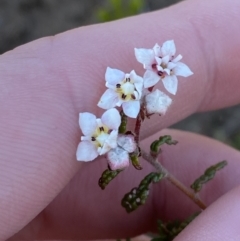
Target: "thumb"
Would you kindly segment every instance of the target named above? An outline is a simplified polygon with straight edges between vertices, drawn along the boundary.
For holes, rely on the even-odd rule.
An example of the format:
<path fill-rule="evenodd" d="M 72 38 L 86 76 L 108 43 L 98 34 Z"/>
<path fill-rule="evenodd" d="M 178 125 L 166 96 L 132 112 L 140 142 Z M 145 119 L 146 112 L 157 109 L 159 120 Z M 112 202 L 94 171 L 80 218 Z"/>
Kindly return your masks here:
<path fill-rule="evenodd" d="M 223 240 L 240 241 L 240 232 L 239 228 L 240 218 L 240 204 L 239 200 L 240 192 L 240 187 L 237 187 L 226 194 L 219 199 L 210 206 L 197 218 L 185 229 L 181 233 L 174 241 L 203 241 L 216 241 Z"/>

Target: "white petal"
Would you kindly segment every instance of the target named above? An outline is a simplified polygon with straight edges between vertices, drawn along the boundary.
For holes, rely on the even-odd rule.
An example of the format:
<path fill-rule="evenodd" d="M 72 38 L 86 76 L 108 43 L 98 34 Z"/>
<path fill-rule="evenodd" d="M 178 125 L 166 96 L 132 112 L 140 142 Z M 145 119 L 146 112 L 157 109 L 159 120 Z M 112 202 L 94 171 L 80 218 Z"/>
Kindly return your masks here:
<path fill-rule="evenodd" d="M 117 142 L 118 132 L 117 130 L 113 130 L 110 134 L 108 138 L 106 140 L 103 146 L 99 151 L 99 155 L 102 155 L 106 153 L 112 149 L 117 147 Z"/>
<path fill-rule="evenodd" d="M 116 147 L 117 146 L 117 142 L 118 130 L 114 130 L 109 134 L 105 133 L 101 133 L 96 139 L 99 143 L 101 146 L 98 147 L 98 151 L 99 155 L 102 155 L 106 153 L 111 149 Z"/>
<path fill-rule="evenodd" d="M 117 142 L 118 132 L 119 131 L 115 130 L 111 132 L 109 136 L 104 143 L 102 148 L 99 148 L 98 151 L 99 155 L 102 155 L 106 153 L 112 149 L 117 147 Z"/>
<path fill-rule="evenodd" d="M 113 130 L 118 130 L 119 127 L 121 122 L 121 118 L 119 112 L 120 111 L 118 111 L 114 108 L 108 110 L 102 115 L 101 119 L 102 123 L 108 127 Z"/>
<path fill-rule="evenodd" d="M 117 101 L 116 106 L 120 107 L 124 101 L 120 98 L 119 97 L 118 103 Z"/>
<path fill-rule="evenodd" d="M 136 100 L 140 100 L 141 96 L 137 91 L 134 91 L 133 93 L 135 97 Z"/>
<path fill-rule="evenodd" d="M 183 58 L 182 55 L 179 54 L 177 57 L 172 60 L 172 62 L 176 63 L 177 62 L 181 60 Z"/>
<path fill-rule="evenodd" d="M 92 139 L 93 138 L 89 135 L 90 136 L 81 136 L 81 141 L 91 141 Z"/>
<path fill-rule="evenodd" d="M 130 78 L 131 80 L 131 77 L 129 73 L 126 73 L 124 79 Z M 134 70 L 131 71 L 134 75 L 135 71 Z"/>
<path fill-rule="evenodd" d="M 170 60 L 170 56 L 168 55 L 164 56 L 162 59 L 162 63 L 164 64 L 168 64 L 169 60 Z"/>
<path fill-rule="evenodd" d="M 172 76 L 167 76 L 162 79 L 163 83 L 164 86 L 167 91 L 172 94 L 175 95 L 177 91 L 178 83 L 177 77 L 174 75 L 170 75 Z"/>
<path fill-rule="evenodd" d="M 98 127 L 102 127 L 103 124 L 100 118 L 97 118 L 96 120 Z"/>
<path fill-rule="evenodd" d="M 107 157 L 109 165 L 112 171 L 113 170 L 122 169 L 128 166 L 129 166 L 129 155 L 127 151 L 119 147 L 114 148 L 116 149 L 112 149 L 107 153 Z"/>
<path fill-rule="evenodd" d="M 176 66 L 173 70 L 174 74 L 177 75 L 185 77 L 187 77 L 193 74 L 193 73 L 187 65 L 181 62 L 178 62 Z"/>
<path fill-rule="evenodd" d="M 160 46 L 156 43 L 153 48 L 155 55 L 155 56 L 159 56 L 158 57 L 161 55 L 161 51 Z"/>
<path fill-rule="evenodd" d="M 82 113 L 80 113 L 79 116 L 79 124 L 83 134 L 87 136 L 91 136 L 94 132 L 97 127 L 96 116 L 90 113 L 86 112 Z"/>
<path fill-rule="evenodd" d="M 169 41 L 164 42 L 161 49 L 162 55 L 165 56 L 167 55 L 174 56 L 176 52 L 176 49 L 175 44 L 173 40 L 169 40 Z"/>
<path fill-rule="evenodd" d="M 159 65 L 156 66 L 156 67 L 158 71 L 163 71 L 163 67 Z"/>
<path fill-rule="evenodd" d="M 161 65 L 162 63 L 162 58 L 156 57 L 155 58 L 155 59 L 158 65 Z"/>
<path fill-rule="evenodd" d="M 153 68 L 152 67 L 152 63 L 151 65 L 147 65 L 145 64 L 143 65 L 144 69 L 148 70 L 152 70 Z"/>
<path fill-rule="evenodd" d="M 117 141 L 118 145 L 128 152 L 129 153 L 131 153 L 135 151 L 137 147 L 136 143 L 134 139 L 134 136 L 132 135 L 119 135 Z"/>
<path fill-rule="evenodd" d="M 144 88 L 148 88 L 153 86 L 160 80 L 160 76 L 159 76 L 153 71 L 147 70 L 144 75 L 143 77 L 144 83 Z"/>
<path fill-rule="evenodd" d="M 170 62 L 167 64 L 167 68 L 170 70 L 174 68 L 175 66 L 176 68 L 176 63 Z"/>
<path fill-rule="evenodd" d="M 106 82 L 105 86 L 110 89 L 114 90 L 115 92 L 116 88 L 116 85 L 110 84 L 107 82 Z"/>
<path fill-rule="evenodd" d="M 87 141 L 83 141 L 79 143 L 76 154 L 77 158 L 78 161 L 82 161 L 86 162 L 94 160 L 98 155 L 97 149 L 95 145 L 91 142 Z"/>
<path fill-rule="evenodd" d="M 123 111 L 125 114 L 126 115 L 132 118 L 136 118 L 140 110 L 140 101 L 127 101 L 129 102 L 124 102 L 122 105 Z"/>
<path fill-rule="evenodd" d="M 160 114 L 165 114 L 168 108 L 171 104 L 172 103 L 172 99 L 164 93 L 157 89 L 156 90 L 145 96 L 146 107 L 148 115 L 149 114 L 157 113 Z"/>
<path fill-rule="evenodd" d="M 129 74 L 131 81 L 132 79 L 134 83 L 143 83 L 143 78 L 137 75 L 135 71 L 133 69 L 130 73 L 130 76 Z"/>
<path fill-rule="evenodd" d="M 167 68 L 165 68 L 164 71 L 166 73 L 169 75 L 170 75 L 170 70 Z"/>
<path fill-rule="evenodd" d="M 112 149 L 117 147 L 118 130 L 113 130 L 110 134 L 108 139 L 106 141 L 108 144 Z"/>
<path fill-rule="evenodd" d="M 119 97 L 117 93 L 113 90 L 109 89 L 107 89 L 101 97 L 101 98 L 98 103 L 97 105 L 101 108 L 105 109 L 109 109 L 115 107 L 119 99 Z"/>
<path fill-rule="evenodd" d="M 135 51 L 135 56 L 138 62 L 143 63 L 141 64 L 152 65 L 154 63 L 154 59 L 155 55 L 153 50 L 151 49 L 136 48 L 134 49 Z"/>
<path fill-rule="evenodd" d="M 108 66 L 105 74 L 105 79 L 109 84 L 114 85 L 115 85 L 122 81 L 125 77 L 125 73 L 117 69 L 113 69 L 109 67 Z"/>
<path fill-rule="evenodd" d="M 105 154 L 112 149 L 111 148 L 111 147 L 105 143 L 102 148 L 99 148 L 98 151 L 99 155 L 101 155 Z"/>
<path fill-rule="evenodd" d="M 138 101 L 141 97 L 143 89 L 143 82 L 141 83 L 135 83 L 134 85 L 138 93 L 138 99 L 137 97 Z"/>

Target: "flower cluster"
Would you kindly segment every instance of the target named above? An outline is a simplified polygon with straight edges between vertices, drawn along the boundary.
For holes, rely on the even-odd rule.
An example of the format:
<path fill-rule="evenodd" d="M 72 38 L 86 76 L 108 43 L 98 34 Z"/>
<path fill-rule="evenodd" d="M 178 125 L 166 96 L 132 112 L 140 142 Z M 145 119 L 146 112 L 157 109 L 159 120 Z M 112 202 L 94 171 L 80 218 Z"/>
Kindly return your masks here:
<path fill-rule="evenodd" d="M 157 44 L 151 49 L 145 49 L 141 48 L 139 49 L 135 48 L 135 55 L 138 62 L 142 63 L 144 68 L 146 71 L 143 77 L 144 79 L 144 87 L 147 88 L 151 87 L 158 83 L 160 79 L 161 79 L 166 90 L 170 93 L 174 95 L 176 94 L 178 85 L 178 80 L 176 76 L 180 76 L 187 77 L 193 74 L 193 73 L 188 66 L 181 62 L 179 62 L 182 58 L 182 54 L 175 57 L 176 49 L 175 45 L 173 40 L 163 42 L 162 48 Z"/>
<path fill-rule="evenodd" d="M 77 160 L 86 162 L 94 160 L 97 156 L 106 154 L 110 170 L 115 170 L 122 169 L 128 166 L 130 161 L 130 156 L 135 152 L 137 153 L 138 146 L 134 133 L 119 133 L 119 128 L 121 124 L 121 116 L 116 108 L 121 108 L 126 117 L 135 118 L 141 117 L 143 121 L 144 117 L 139 113 L 144 113 L 143 115 L 148 117 L 153 114 L 157 114 L 164 115 L 172 102 L 171 98 L 163 92 L 158 89 L 153 90 L 154 87 L 161 79 L 166 90 L 173 95 L 177 93 L 178 80 L 176 76 L 181 76 L 186 77 L 193 74 L 189 68 L 184 63 L 180 62 L 182 58 L 181 54 L 175 57 L 176 50 L 174 40 L 164 42 L 161 47 L 157 44 L 151 49 L 135 48 L 135 55 L 138 62 L 142 63 L 145 70 L 143 77 L 139 76 L 133 69 L 130 73 L 125 73 L 120 70 L 107 67 L 105 75 L 105 85 L 107 89 L 101 97 L 97 105 L 101 108 L 106 110 L 100 119 L 94 115 L 86 112 L 79 115 L 79 124 L 83 134 L 77 150 Z"/>

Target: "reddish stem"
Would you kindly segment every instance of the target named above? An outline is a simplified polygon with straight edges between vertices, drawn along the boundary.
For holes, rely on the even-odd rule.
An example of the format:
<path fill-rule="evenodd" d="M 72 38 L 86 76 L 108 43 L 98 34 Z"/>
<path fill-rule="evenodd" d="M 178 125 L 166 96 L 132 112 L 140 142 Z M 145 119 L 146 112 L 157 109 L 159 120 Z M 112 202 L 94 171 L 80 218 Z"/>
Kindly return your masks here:
<path fill-rule="evenodd" d="M 135 133 L 135 140 L 137 144 L 139 144 L 140 134 L 140 132 L 142 121 L 140 114 L 137 116 L 137 120 L 136 121 L 134 133 Z"/>

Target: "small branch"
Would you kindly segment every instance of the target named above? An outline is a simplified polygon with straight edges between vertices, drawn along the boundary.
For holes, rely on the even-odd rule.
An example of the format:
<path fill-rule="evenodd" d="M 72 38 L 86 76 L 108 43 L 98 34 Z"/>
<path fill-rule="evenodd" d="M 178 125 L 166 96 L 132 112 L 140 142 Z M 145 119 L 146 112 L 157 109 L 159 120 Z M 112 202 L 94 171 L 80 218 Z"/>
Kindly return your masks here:
<path fill-rule="evenodd" d="M 146 153 L 147 152 L 142 151 L 142 157 L 148 162 L 156 168 L 156 170 L 160 172 L 165 174 L 166 179 L 169 181 L 180 190 L 184 193 L 198 205 L 202 210 L 206 209 L 206 205 L 201 201 L 199 197 L 182 183 L 165 169 L 161 164 L 161 163 L 158 162 L 156 157 L 152 157 L 151 155 Z"/>
<path fill-rule="evenodd" d="M 166 178 L 169 180 L 167 181 L 169 181 L 174 185 L 180 190 L 184 193 L 198 205 L 202 210 L 206 209 L 206 206 L 196 194 L 189 189 L 177 179 L 171 174 L 169 172 Z"/>
<path fill-rule="evenodd" d="M 156 158 L 151 156 L 151 155 L 146 153 L 146 152 L 142 150 L 141 153 L 142 157 L 153 166 L 155 167 L 158 172 L 162 172 L 166 173 L 166 175 L 168 174 L 161 164 L 157 161 L 156 162 Z"/>

